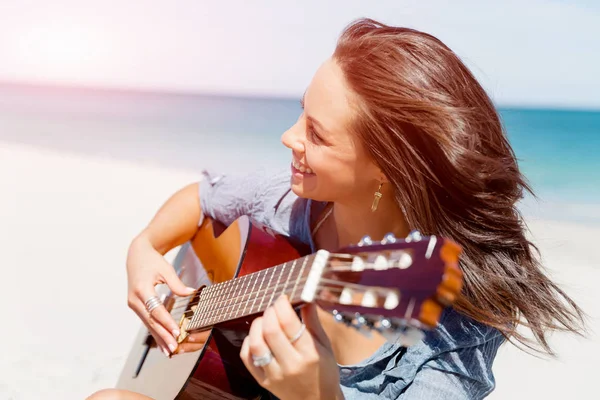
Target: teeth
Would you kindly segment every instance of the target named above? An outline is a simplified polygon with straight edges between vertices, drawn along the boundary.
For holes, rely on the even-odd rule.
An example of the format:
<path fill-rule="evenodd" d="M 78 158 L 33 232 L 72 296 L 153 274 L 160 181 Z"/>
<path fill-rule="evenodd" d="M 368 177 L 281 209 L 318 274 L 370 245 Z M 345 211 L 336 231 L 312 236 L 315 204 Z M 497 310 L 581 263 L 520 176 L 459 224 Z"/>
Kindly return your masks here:
<path fill-rule="evenodd" d="M 303 173 L 311 174 L 313 173 L 311 169 L 302 165 L 295 161 L 293 161 L 292 165 L 298 170 Z"/>

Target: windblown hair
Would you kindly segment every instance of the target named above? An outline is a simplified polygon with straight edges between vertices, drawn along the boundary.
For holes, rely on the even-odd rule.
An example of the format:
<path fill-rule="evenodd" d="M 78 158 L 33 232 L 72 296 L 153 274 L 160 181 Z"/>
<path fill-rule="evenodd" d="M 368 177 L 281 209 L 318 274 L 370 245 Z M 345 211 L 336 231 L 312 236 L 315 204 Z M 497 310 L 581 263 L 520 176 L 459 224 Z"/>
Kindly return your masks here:
<path fill-rule="evenodd" d="M 515 339 L 529 349 L 554 354 L 547 341 L 548 330 L 560 330 L 581 333 L 584 323 L 584 313 L 562 290 L 545 275 L 537 256 L 538 250 L 525 236 L 526 227 L 515 205 L 526 191 L 533 193 L 520 171 L 496 109 L 485 91 L 455 53 L 434 36 L 411 29 L 387 26 L 371 19 L 361 19 L 348 26 L 339 38 L 333 58 L 342 70 L 355 100 L 351 103 L 356 112 L 350 127 L 393 185 L 395 200 L 404 213 L 410 228 L 451 238 L 464 248 L 460 264 L 465 281 L 462 295 L 453 308 L 480 322 L 496 328 L 509 340 Z M 519 324 L 529 328 L 535 339 L 516 331 Z"/>

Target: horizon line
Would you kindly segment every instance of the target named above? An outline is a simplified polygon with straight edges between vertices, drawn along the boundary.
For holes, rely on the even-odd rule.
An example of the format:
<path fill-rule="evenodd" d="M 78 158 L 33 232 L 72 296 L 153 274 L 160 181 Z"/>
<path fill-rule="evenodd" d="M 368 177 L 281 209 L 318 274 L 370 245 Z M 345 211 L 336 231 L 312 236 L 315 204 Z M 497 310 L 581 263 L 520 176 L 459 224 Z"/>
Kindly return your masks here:
<path fill-rule="evenodd" d="M 18 81 L 10 81 L 0 79 L 0 89 L 8 87 L 18 89 L 49 90 L 64 90 L 74 92 L 98 92 L 129 95 L 147 95 L 162 96 L 185 97 L 211 97 L 245 99 L 270 100 L 297 101 L 301 98 L 301 94 L 297 95 L 268 94 L 228 91 L 219 92 L 215 91 L 195 89 L 186 90 L 184 89 L 162 88 L 161 87 L 153 88 L 137 86 L 114 86 L 48 82 Z M 518 109 L 532 110 L 600 112 L 600 106 L 564 104 L 523 103 L 509 102 L 498 102 L 494 101 L 494 105 L 499 109 L 505 110 Z"/>

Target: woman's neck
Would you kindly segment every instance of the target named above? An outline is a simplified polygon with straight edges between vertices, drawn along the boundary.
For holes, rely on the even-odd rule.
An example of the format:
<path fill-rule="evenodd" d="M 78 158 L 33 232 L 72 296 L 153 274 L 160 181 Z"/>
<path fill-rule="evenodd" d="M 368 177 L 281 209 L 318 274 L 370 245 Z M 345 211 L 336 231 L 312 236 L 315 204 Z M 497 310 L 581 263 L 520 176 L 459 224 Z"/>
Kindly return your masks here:
<path fill-rule="evenodd" d="M 373 240 L 381 240 L 384 235 L 391 232 L 398 237 L 406 237 L 410 231 L 410 229 L 403 214 L 391 197 L 380 201 L 376 212 L 371 212 L 370 205 L 360 204 L 346 204 L 338 202 L 334 203 L 333 211 L 321 230 L 325 230 L 328 237 L 327 242 L 331 243 L 335 248 L 339 248 L 358 243 L 362 237 L 366 235 L 370 236 Z"/>

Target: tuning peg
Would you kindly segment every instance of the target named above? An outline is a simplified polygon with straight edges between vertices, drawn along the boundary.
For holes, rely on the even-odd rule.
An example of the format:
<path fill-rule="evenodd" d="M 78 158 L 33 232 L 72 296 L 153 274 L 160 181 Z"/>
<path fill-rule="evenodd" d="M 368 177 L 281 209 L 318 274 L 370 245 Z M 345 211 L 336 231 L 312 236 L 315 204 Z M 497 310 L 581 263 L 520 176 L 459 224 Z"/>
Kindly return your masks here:
<path fill-rule="evenodd" d="M 381 242 L 383 244 L 391 243 L 395 243 L 397 240 L 393 233 L 387 233 L 383 238 Z"/>
<path fill-rule="evenodd" d="M 410 232 L 406 239 L 406 242 L 420 241 L 422 238 L 422 237 L 421 233 L 417 230 L 414 230 Z"/>
<path fill-rule="evenodd" d="M 411 266 L 413 262 L 412 256 L 407 252 L 405 251 L 396 251 L 398 252 L 393 252 L 390 257 L 392 259 L 396 261 L 396 263 L 397 267 L 401 269 L 405 269 Z"/>
<path fill-rule="evenodd" d="M 390 291 L 387 295 L 384 304 L 384 308 L 388 309 L 389 310 L 394 309 L 398 306 L 399 302 L 399 298 L 398 293 L 394 292 L 395 291 Z"/>
<path fill-rule="evenodd" d="M 353 259 L 351 266 L 351 270 L 354 271 L 363 271 L 365 267 L 365 263 L 363 259 L 361 257 L 357 256 L 356 255 Z"/>
<path fill-rule="evenodd" d="M 355 318 L 356 322 L 352 325 L 356 328 L 359 329 L 367 325 L 368 322 L 366 318 L 359 313 L 357 313 L 355 314 Z"/>
<path fill-rule="evenodd" d="M 353 292 L 353 290 L 347 287 L 345 287 L 342 291 L 339 298 L 339 303 L 342 304 L 352 304 Z"/>
<path fill-rule="evenodd" d="M 373 242 L 370 236 L 366 235 L 359 241 L 358 246 L 371 245 L 373 244 Z"/>
<path fill-rule="evenodd" d="M 377 303 L 377 294 L 372 290 L 366 290 L 364 293 L 361 304 L 364 307 L 370 307 L 368 308 L 376 307 Z"/>
<path fill-rule="evenodd" d="M 363 316 L 359 313 L 356 313 L 354 318 L 355 322 L 352 325 L 358 332 L 369 338 L 371 337 L 371 330 L 373 326 L 372 322 L 368 319 Z"/>
<path fill-rule="evenodd" d="M 383 318 L 378 321 L 379 324 L 378 331 L 382 332 L 382 331 L 391 329 L 393 325 L 392 324 L 391 320 L 387 318 Z"/>
<path fill-rule="evenodd" d="M 374 263 L 374 269 L 376 270 L 380 270 L 387 269 L 388 267 L 388 260 L 382 255 L 378 255 L 375 260 Z"/>
<path fill-rule="evenodd" d="M 342 313 L 338 312 L 337 310 L 333 310 L 332 314 L 333 312 L 334 319 L 336 322 L 343 323 L 350 326 L 352 322 L 352 318 L 347 316 Z"/>

